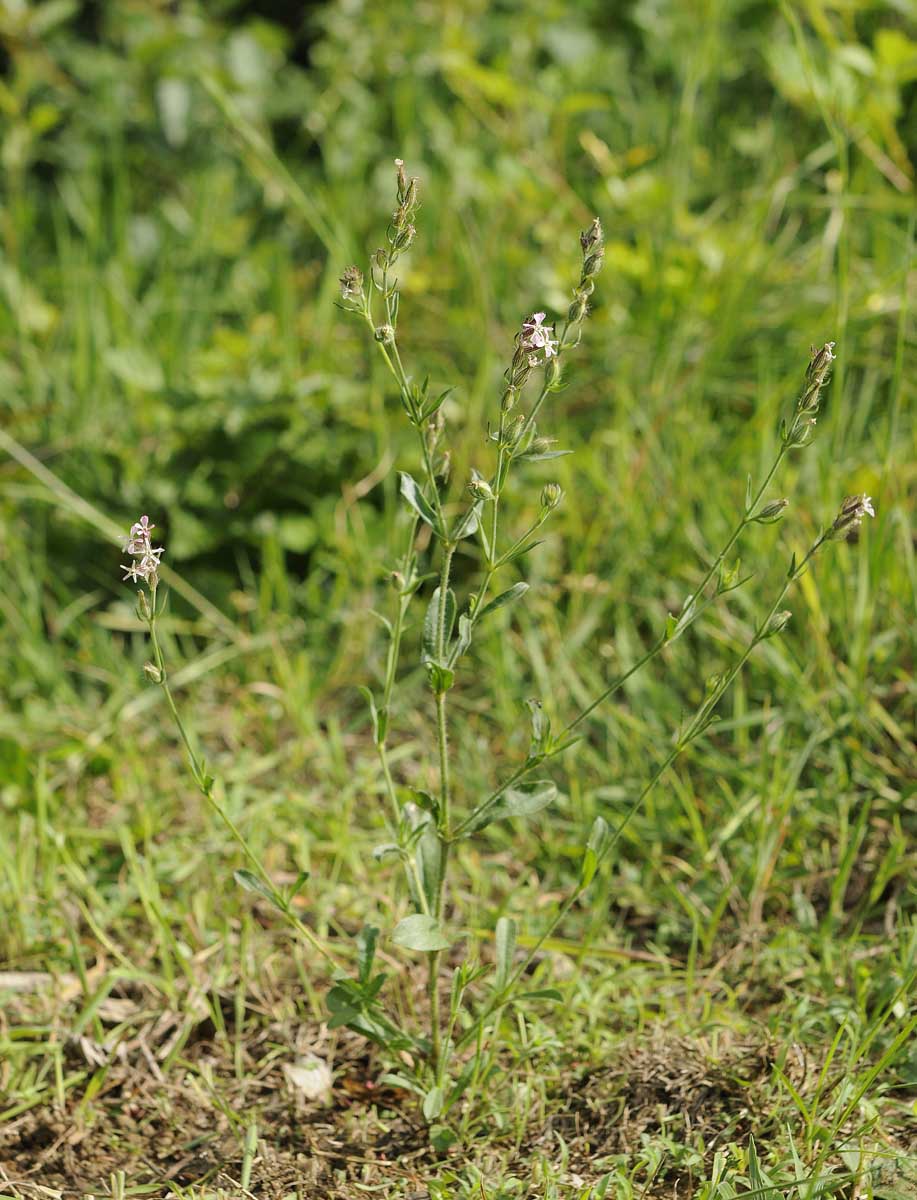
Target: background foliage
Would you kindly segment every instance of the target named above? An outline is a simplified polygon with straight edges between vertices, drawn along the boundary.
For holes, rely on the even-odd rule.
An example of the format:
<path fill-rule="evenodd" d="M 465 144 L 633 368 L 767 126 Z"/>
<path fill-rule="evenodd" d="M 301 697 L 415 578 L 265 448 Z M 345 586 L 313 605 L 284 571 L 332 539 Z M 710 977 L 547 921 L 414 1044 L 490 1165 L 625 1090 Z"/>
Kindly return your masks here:
<path fill-rule="evenodd" d="M 792 550 L 807 546 L 847 492 L 871 493 L 879 516 L 858 542 L 821 560 L 794 598 L 791 628 L 754 661 L 715 737 L 688 755 L 630 830 L 598 900 L 568 930 L 574 949 L 628 945 L 689 964 L 671 985 L 686 1024 L 696 1021 L 690 972 L 753 940 L 753 973 L 741 956 L 717 1005 L 820 1047 L 841 1028 L 865 1030 L 915 968 L 915 472 L 913 270 L 917 44 L 908 0 L 533 2 L 337 2 L 314 5 L 8 2 L 1 9 L 0 403 L 7 456 L 0 463 L 0 850 L 0 958 L 19 968 L 92 959 L 110 938 L 136 968 L 161 980 L 178 974 L 176 940 L 191 952 L 220 943 L 229 973 L 238 929 L 252 931 L 246 900 L 217 901 L 236 856 L 187 791 L 179 756 L 139 680 L 145 649 L 119 576 L 115 530 L 147 511 L 160 527 L 169 563 L 197 591 L 173 592 L 169 632 L 200 732 L 234 813 L 279 872 L 311 867 L 318 881 L 310 912 L 320 929 L 350 928 L 373 912 L 370 887 L 397 913 L 387 870 L 367 862 L 378 833 L 377 776 L 356 687 L 382 668 L 373 610 L 383 608 L 399 512 L 393 467 L 415 454 L 396 399 L 361 336 L 333 307 L 341 268 L 373 250 L 391 205 L 391 159 L 400 155 L 423 184 L 418 238 L 403 276 L 402 336 L 418 373 L 457 387 L 446 412 L 462 441 L 456 481 L 485 456 L 483 437 L 520 318 L 535 307 L 563 312 L 577 261 L 577 232 L 599 214 L 609 243 L 593 315 L 546 429 L 576 453 L 557 462 L 568 501 L 548 540 L 532 557 L 530 602 L 480 650 L 480 688 L 467 692 L 466 798 L 488 787 L 498 757 L 525 743 L 524 697 L 538 694 L 562 718 L 636 654 L 690 589 L 742 503 L 746 477 L 772 456 L 777 418 L 797 392 L 811 344 L 836 339 L 839 357 L 814 447 L 782 476 L 789 517 L 742 548 L 756 578 L 594 721 L 580 756 L 564 768 L 565 804 L 550 825 L 491 833 L 503 866 L 478 880 L 459 915 L 489 930 L 501 911 L 537 916 L 571 872 L 583 829 L 597 811 L 613 820 L 688 707 L 745 636 Z M 655 982 L 636 970 L 609 983 L 615 1005 L 568 1040 L 648 1019 Z M 399 777 L 416 784 L 416 750 L 428 727 L 402 712 Z M 917 1072 L 913 1049 L 896 1051 L 881 1080 L 905 1104 Z M 520 527 L 548 476 L 535 466 L 517 502 Z M 41 1096 L 42 1071 L 10 1093 Z"/>

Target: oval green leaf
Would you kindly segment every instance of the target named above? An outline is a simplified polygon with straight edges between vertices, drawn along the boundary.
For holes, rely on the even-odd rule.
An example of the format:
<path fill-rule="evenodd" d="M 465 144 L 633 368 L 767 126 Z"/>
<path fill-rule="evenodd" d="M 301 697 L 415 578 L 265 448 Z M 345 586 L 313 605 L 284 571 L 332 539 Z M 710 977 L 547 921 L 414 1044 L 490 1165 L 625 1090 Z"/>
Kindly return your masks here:
<path fill-rule="evenodd" d="M 446 937 L 439 921 L 434 917 L 424 914 L 415 914 L 405 918 L 397 925 L 393 934 L 393 940 L 396 945 L 409 950 L 430 953 L 448 949 L 452 945 Z"/>

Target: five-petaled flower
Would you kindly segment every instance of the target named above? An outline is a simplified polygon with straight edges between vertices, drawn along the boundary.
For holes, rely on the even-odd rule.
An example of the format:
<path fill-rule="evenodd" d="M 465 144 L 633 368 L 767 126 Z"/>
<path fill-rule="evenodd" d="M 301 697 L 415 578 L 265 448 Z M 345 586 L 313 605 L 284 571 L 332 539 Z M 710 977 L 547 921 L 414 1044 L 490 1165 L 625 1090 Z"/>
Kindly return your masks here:
<path fill-rule="evenodd" d="M 164 547 L 154 548 L 151 542 L 151 535 L 155 525 L 150 523 L 148 516 L 144 515 L 140 520 L 132 525 L 128 536 L 122 549 L 136 560 L 129 565 L 121 564 L 125 574 L 124 579 L 134 582 L 145 582 L 154 588 L 158 581 L 157 573 Z"/>
<path fill-rule="evenodd" d="M 545 361 L 557 354 L 557 340 L 552 337 L 555 327 L 543 325 L 545 312 L 536 312 L 522 324 L 521 345 L 525 350 L 535 352 L 543 350 Z"/>

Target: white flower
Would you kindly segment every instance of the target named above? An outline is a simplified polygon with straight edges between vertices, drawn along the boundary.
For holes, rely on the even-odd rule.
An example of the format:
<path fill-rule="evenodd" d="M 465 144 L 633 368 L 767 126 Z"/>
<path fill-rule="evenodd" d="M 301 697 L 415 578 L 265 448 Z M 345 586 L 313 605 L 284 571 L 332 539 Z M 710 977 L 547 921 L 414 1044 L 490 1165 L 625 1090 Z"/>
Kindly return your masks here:
<path fill-rule="evenodd" d="M 125 574 L 124 579 L 134 582 L 144 581 L 151 586 L 155 586 L 161 557 L 165 551 L 163 547 L 153 548 L 151 541 L 151 534 L 156 525 L 150 523 L 148 516 L 144 515 L 140 520 L 132 525 L 123 547 L 124 551 L 137 560 L 129 565 L 121 564 Z"/>
<path fill-rule="evenodd" d="M 151 531 L 156 527 L 149 522 L 148 516 L 144 515 L 139 522 L 132 525 L 127 539 L 124 544 L 123 549 L 132 555 L 143 554 L 150 545 Z"/>
<path fill-rule="evenodd" d="M 546 313 L 542 312 L 536 312 L 522 324 L 521 344 L 524 349 L 535 352 L 543 350 L 546 360 L 557 354 L 557 340 L 552 337 L 555 327 L 543 325 Z"/>
<path fill-rule="evenodd" d="M 875 511 L 871 497 L 863 494 L 846 497 L 836 518 L 829 532 L 830 537 L 841 538 L 859 528 L 865 516 L 875 517 Z"/>

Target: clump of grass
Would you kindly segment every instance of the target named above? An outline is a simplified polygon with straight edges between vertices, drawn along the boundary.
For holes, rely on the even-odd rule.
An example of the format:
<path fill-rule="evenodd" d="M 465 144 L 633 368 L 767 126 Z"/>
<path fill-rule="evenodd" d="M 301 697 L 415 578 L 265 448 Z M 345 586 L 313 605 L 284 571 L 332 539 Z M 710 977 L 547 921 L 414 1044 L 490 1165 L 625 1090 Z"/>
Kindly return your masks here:
<path fill-rule="evenodd" d="M 473 468 L 461 491 L 451 486 L 452 445 L 444 406 L 452 388 L 435 394 L 405 368 L 399 344 L 400 291 L 394 268 L 415 239 L 420 184 L 397 159 L 396 202 L 384 246 L 373 254 L 367 273 L 350 266 L 341 277 L 341 307 L 364 321 L 396 385 L 403 413 L 416 436 L 421 478 L 401 469 L 398 484 L 405 508 L 404 544 L 390 572 L 395 602 L 385 625 L 389 644 L 381 692 L 364 688 L 387 798 L 390 840 L 376 847 L 375 858 L 400 861 L 412 911 L 389 932 L 392 945 L 426 958 L 428 1009 L 426 1028 L 407 1028 L 387 1012 L 382 991 L 387 977 L 374 966 L 381 929 L 368 924 L 356 939 L 356 974 L 350 974 L 292 908 L 307 876 L 302 872 L 291 887 L 280 891 L 214 794 L 214 780 L 198 754 L 173 698 L 156 626 L 163 607 L 158 585 L 162 548 L 154 548 L 147 516 L 133 526 L 125 547 L 132 559 L 125 576 L 140 585 L 137 614 L 148 626 L 153 655 L 145 671 L 162 690 L 183 741 L 197 788 L 243 850 L 248 865 L 235 874 L 240 883 L 268 900 L 336 971 L 328 999 L 331 1026 L 349 1026 L 384 1047 L 401 1066 L 387 1078 L 417 1094 L 435 1145 L 444 1149 L 456 1138 L 447 1115 L 463 1098 L 484 1088 L 503 1015 L 511 1007 L 559 999 L 556 991 L 526 991 L 527 972 L 544 944 L 587 890 L 625 828 L 677 757 L 713 727 L 720 702 L 758 645 L 783 633 L 792 614 L 781 605 L 826 542 L 845 538 L 875 511 L 868 495 L 850 495 L 803 555 L 790 557 L 781 586 L 728 670 L 705 681 L 703 700 L 675 731 L 668 751 L 613 828 L 599 815 L 587 835 L 577 880 L 525 952 L 519 949 L 517 923 L 506 916 L 496 922 L 494 963 L 485 964 L 449 921 L 456 846 L 498 821 L 523 820 L 550 810 L 559 793 L 552 777 L 535 774 L 576 747 L 588 717 L 630 678 L 686 632 L 709 605 L 747 583 L 729 557 L 748 528 L 782 520 L 790 500 L 766 497 L 785 456 L 808 445 L 834 355 L 832 341 L 813 351 L 799 396 L 787 418 L 780 419 L 777 454 L 757 487 L 749 476 L 744 508 L 700 581 L 644 652 L 555 731 L 539 698 L 525 700 L 532 736 L 523 761 L 502 770 L 502 780 L 477 803 L 461 793 L 453 760 L 451 695 L 471 669 L 470 652 L 482 628 L 523 601 L 530 585 L 521 577 L 505 586 L 507 574 L 522 576 L 539 534 L 564 499 L 557 482 L 532 483 L 523 468 L 553 461 L 566 453 L 542 428 L 549 401 L 564 387 L 567 358 L 579 346 L 605 250 L 598 218 L 580 237 L 581 266 L 565 316 L 554 324 L 539 310 L 520 323 L 492 422 L 485 433 L 493 457 L 486 469 Z M 440 782 L 435 793 L 397 784 L 390 757 L 405 630 L 422 607 L 422 660 L 432 709 L 427 747 Z M 477 574 L 461 597 L 454 586 L 453 559 L 463 542 L 476 546 Z M 514 495 L 528 507 L 537 492 L 536 517 L 519 529 L 510 525 Z"/>

